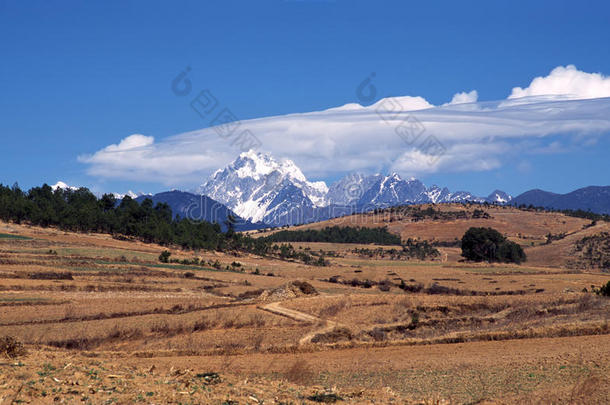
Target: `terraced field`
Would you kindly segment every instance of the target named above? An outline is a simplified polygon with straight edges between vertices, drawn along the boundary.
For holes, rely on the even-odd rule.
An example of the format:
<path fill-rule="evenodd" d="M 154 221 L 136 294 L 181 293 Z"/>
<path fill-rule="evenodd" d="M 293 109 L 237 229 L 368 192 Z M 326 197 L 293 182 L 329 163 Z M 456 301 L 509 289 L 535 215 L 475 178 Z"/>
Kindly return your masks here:
<path fill-rule="evenodd" d="M 543 238 L 545 226 L 574 235 L 524 248 L 534 258 L 522 265 L 461 263 L 457 247 L 439 247 L 442 256 L 430 261 L 404 260 L 364 255 L 355 250 L 378 246 L 322 243 L 293 243 L 296 248 L 322 253 L 330 264 L 323 267 L 252 255 L 170 249 L 173 259 L 196 259 L 199 264 L 161 263 L 158 258 L 164 247 L 97 234 L 78 234 L 0 222 L 0 337 L 11 336 L 23 343 L 28 355 L 4 358 L 0 364 L 0 400 L 9 403 L 82 403 L 313 403 L 317 402 L 386 403 L 539 403 L 605 403 L 609 402 L 610 300 L 592 293 L 591 286 L 600 286 L 610 279 L 604 269 L 574 269 L 557 259 L 545 266 L 544 256 L 569 251 L 577 235 L 606 230 L 606 223 L 584 228 L 588 221 L 537 212 L 535 221 L 519 232 L 520 222 L 510 219 L 510 211 L 491 211 L 493 226 L 506 222 L 517 230 L 515 238 Z M 423 239 L 440 228 L 448 241 L 465 226 L 442 220 L 414 223 L 392 221 L 400 235 Z"/>

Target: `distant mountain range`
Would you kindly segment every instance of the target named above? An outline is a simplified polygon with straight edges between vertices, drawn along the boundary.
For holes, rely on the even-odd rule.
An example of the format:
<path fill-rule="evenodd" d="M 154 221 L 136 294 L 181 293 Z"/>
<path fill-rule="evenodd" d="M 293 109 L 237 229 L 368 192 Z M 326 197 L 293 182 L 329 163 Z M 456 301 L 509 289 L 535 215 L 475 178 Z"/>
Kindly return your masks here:
<path fill-rule="evenodd" d="M 524 205 L 556 209 L 589 210 L 596 213 L 610 214 L 610 186 L 602 187 L 593 186 L 582 188 L 566 194 L 558 194 L 537 189 L 528 191 L 514 198 L 501 190 L 495 190 L 485 198 L 466 191 L 452 191 L 435 185 L 428 187 L 415 178 L 404 180 L 396 172 L 389 175 L 352 173 L 329 186 L 322 182 L 310 182 L 293 161 L 286 159 L 277 161 L 270 155 L 250 151 L 241 154 L 230 164 L 214 173 L 193 193 L 174 190 L 153 195 L 136 195 L 131 192 L 126 194 L 140 202 L 149 197 L 154 203 L 163 202 L 168 204 L 176 216 L 219 223 L 224 228 L 229 215 L 236 219 L 236 230 L 246 230 L 272 226 L 280 226 L 322 221 L 332 218 L 375 209 L 408 204 L 465 202 Z M 52 188 L 77 189 L 58 181 Z M 125 196 L 114 193 L 119 200 Z"/>
<path fill-rule="evenodd" d="M 218 170 L 196 191 L 224 204 L 240 216 L 253 222 L 260 222 L 273 226 L 279 226 L 318 221 L 352 213 L 405 204 L 459 202 L 471 201 L 480 202 L 507 203 L 513 198 L 503 191 L 496 190 L 487 197 L 479 197 L 465 191 L 452 192 L 445 188 L 434 186 L 427 188 L 422 182 L 413 178 L 405 180 L 395 173 L 388 175 L 377 174 L 368 176 L 358 173 L 352 173 L 328 187 L 324 182 L 309 182 L 294 162 L 286 159 L 278 161 L 268 154 L 250 151 L 241 154 L 237 159 L 224 168 Z"/>
<path fill-rule="evenodd" d="M 600 214 L 610 214 L 610 186 L 588 186 L 590 187 L 581 188 L 566 194 L 559 194 L 536 189 L 525 192 L 516 197 L 511 201 L 511 205 L 523 205 L 565 210 L 565 209 L 574 210 L 582 210 L 594 212 Z"/>

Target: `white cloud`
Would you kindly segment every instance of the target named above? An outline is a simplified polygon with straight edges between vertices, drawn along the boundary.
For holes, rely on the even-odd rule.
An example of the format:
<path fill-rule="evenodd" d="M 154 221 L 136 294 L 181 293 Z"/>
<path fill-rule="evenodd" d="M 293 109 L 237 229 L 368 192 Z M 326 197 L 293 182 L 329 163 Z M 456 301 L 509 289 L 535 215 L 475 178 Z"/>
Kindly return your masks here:
<path fill-rule="evenodd" d="M 610 77 L 597 73 L 589 73 L 580 71 L 573 65 L 559 66 L 552 70 L 548 76 L 534 78 L 529 86 L 524 89 L 520 87 L 514 87 L 508 98 L 511 99 L 532 96 L 546 96 L 553 95 L 573 99 L 590 99 L 595 98 L 610 97 Z"/>
<path fill-rule="evenodd" d="M 435 172 L 476 171 L 490 170 L 519 161 L 522 154 L 565 152 L 567 147 L 555 142 L 554 135 L 573 138 L 573 143 L 585 147 L 602 134 L 610 131 L 610 98 L 576 100 L 573 93 L 580 86 L 556 85 L 541 86 L 537 80 L 544 82 L 549 78 L 566 77 L 562 72 L 569 71 L 573 77 L 607 80 L 601 76 L 576 71 L 569 67 L 555 69 L 547 78 L 536 78 L 528 88 L 514 91 L 511 97 L 522 92 L 538 96 L 552 87 L 556 91 L 552 97 L 526 97 L 519 100 L 478 102 L 476 91 L 455 94 L 451 103 L 436 107 L 421 97 L 395 97 L 381 100 L 367 107 L 353 104 L 321 111 L 262 118 L 243 121 L 236 133 L 248 129 L 262 142 L 261 151 L 269 152 L 278 158 L 290 158 L 312 179 L 341 175 L 353 171 L 375 172 L 393 169 L 406 177 Z M 232 161 L 241 151 L 235 136 L 221 139 L 213 127 L 173 136 L 157 141 L 152 136 L 130 135 L 116 145 L 110 145 L 92 154 L 79 156 L 79 160 L 88 165 L 88 173 L 97 177 L 156 182 L 175 186 L 188 187 L 200 184 L 210 173 Z M 438 140 L 444 153 L 440 157 L 430 153 L 429 139 Z M 579 96 L 594 94 L 584 86 Z M 570 96 L 559 91 L 571 91 Z"/>
<path fill-rule="evenodd" d="M 495 142 L 493 143 L 476 143 L 472 144 L 464 143 L 454 145 L 450 148 L 440 155 L 435 155 L 427 154 L 423 151 L 419 149 L 411 149 L 405 152 L 396 159 L 392 166 L 392 170 L 400 173 L 409 174 L 417 174 L 432 173 L 442 171 L 458 172 L 471 171 L 485 171 L 495 169 L 501 166 L 499 157 L 506 149 L 511 148 L 509 144 L 502 142 Z"/>
<path fill-rule="evenodd" d="M 102 178 L 112 178 L 136 181 L 142 181 L 159 182 L 167 185 L 197 182 L 200 178 L 200 173 L 218 169 L 216 163 L 223 162 L 232 156 L 223 155 L 211 149 L 189 148 L 189 140 L 185 138 L 174 141 L 170 138 L 156 144 L 154 137 L 135 134 L 123 139 L 118 145 L 112 144 L 91 155 L 80 155 L 78 160 L 89 165 L 88 174 Z"/>
<path fill-rule="evenodd" d="M 399 97 L 390 97 L 381 99 L 372 105 L 366 107 L 356 103 L 349 103 L 342 106 L 332 108 L 325 110 L 326 112 L 339 111 L 385 110 L 416 111 L 435 107 L 434 105 L 429 103 L 427 100 L 419 96 L 401 96 Z"/>
<path fill-rule="evenodd" d="M 135 134 L 123 139 L 118 145 L 110 145 L 105 148 L 106 151 L 116 152 L 132 150 L 152 145 L 154 142 L 154 137 L 150 136 L 146 136 L 138 134 Z"/>
<path fill-rule="evenodd" d="M 468 103 L 472 103 L 477 102 L 478 98 L 478 92 L 475 90 L 473 90 L 467 93 L 466 92 L 456 93 L 448 104 L 449 105 Z"/>

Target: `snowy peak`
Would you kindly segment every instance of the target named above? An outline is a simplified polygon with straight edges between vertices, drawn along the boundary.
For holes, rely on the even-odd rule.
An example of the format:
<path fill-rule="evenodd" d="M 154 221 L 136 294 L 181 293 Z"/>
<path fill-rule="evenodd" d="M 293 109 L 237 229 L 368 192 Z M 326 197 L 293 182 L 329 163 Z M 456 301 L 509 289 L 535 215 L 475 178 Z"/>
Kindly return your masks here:
<path fill-rule="evenodd" d="M 278 162 L 272 158 L 270 154 L 265 154 L 251 150 L 247 152 L 244 152 L 232 163 L 228 167 L 235 171 L 239 178 L 250 178 L 258 180 L 275 172 L 281 173 L 283 176 L 303 182 L 307 180 L 301 170 L 291 160 L 285 159 Z"/>
<path fill-rule="evenodd" d="M 487 201 L 490 202 L 494 203 L 505 204 L 511 201 L 513 197 L 509 195 L 505 192 L 500 190 L 495 189 L 487 198 Z"/>
<path fill-rule="evenodd" d="M 402 204 L 421 202 L 425 195 L 426 189 L 424 185 L 419 180 L 411 179 L 407 181 L 402 179 L 398 174 L 394 173 L 388 176 L 376 175 L 375 180 L 369 189 L 364 192 L 357 205 L 364 206 L 370 205 L 378 207 L 384 207 Z"/>
<path fill-rule="evenodd" d="M 426 191 L 426 195 L 432 203 L 438 203 L 449 200 L 452 195 L 449 190 L 449 189 L 445 187 L 441 189 L 438 185 L 433 185 Z"/>
<path fill-rule="evenodd" d="M 133 199 L 135 199 L 141 196 L 150 195 L 152 194 L 139 193 L 137 194 L 130 190 L 128 190 L 127 193 L 123 194 L 118 193 L 116 192 L 112 193 L 116 199 L 120 200 L 127 196 L 128 196 Z"/>
<path fill-rule="evenodd" d="M 273 220 L 269 218 L 267 214 L 280 215 L 281 207 L 287 207 L 295 204 L 286 204 L 277 196 L 284 196 L 284 200 L 293 194 L 295 189 L 299 191 L 299 206 L 311 208 L 325 206 L 328 188 L 324 182 L 309 182 L 295 163 L 288 159 L 275 160 L 271 155 L 253 151 L 243 153 L 234 161 L 224 168 L 217 171 L 197 190 L 202 194 L 206 195 L 226 205 L 242 217 L 256 222 Z"/>
<path fill-rule="evenodd" d="M 75 191 L 79 189 L 77 187 L 73 187 L 68 185 L 62 181 L 58 181 L 57 183 L 51 186 L 50 186 L 53 191 L 55 191 L 58 189 L 66 190 L 70 190 Z"/>

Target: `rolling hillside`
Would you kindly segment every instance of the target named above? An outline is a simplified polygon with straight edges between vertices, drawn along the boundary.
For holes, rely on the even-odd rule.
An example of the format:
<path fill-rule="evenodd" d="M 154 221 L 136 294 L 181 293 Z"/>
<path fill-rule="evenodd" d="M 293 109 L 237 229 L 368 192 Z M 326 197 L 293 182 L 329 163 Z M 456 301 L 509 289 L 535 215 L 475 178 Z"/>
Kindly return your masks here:
<path fill-rule="evenodd" d="M 408 207 L 404 210 L 386 210 L 337 218 L 321 222 L 293 227 L 289 229 L 319 229 L 329 226 L 387 227 L 390 232 L 400 235 L 403 240 L 411 238 L 446 244 L 459 241 L 469 227 L 492 227 L 510 239 L 522 245 L 528 256 L 528 265 L 553 266 L 564 266 L 571 257 L 575 242 L 586 236 L 610 230 L 610 224 L 601 222 L 590 228 L 591 220 L 568 216 L 561 213 L 522 210 L 508 206 L 494 206 L 484 207 L 477 205 L 448 204 L 426 205 Z M 440 247 L 451 260 L 459 260 L 459 248 Z M 432 215 L 421 217 L 421 213 L 431 208 L 436 212 Z M 251 233 L 254 236 L 263 236 L 278 230 Z M 481 210 L 486 214 L 476 218 L 475 210 Z M 554 236 L 552 242 L 547 244 L 548 233 Z"/>

